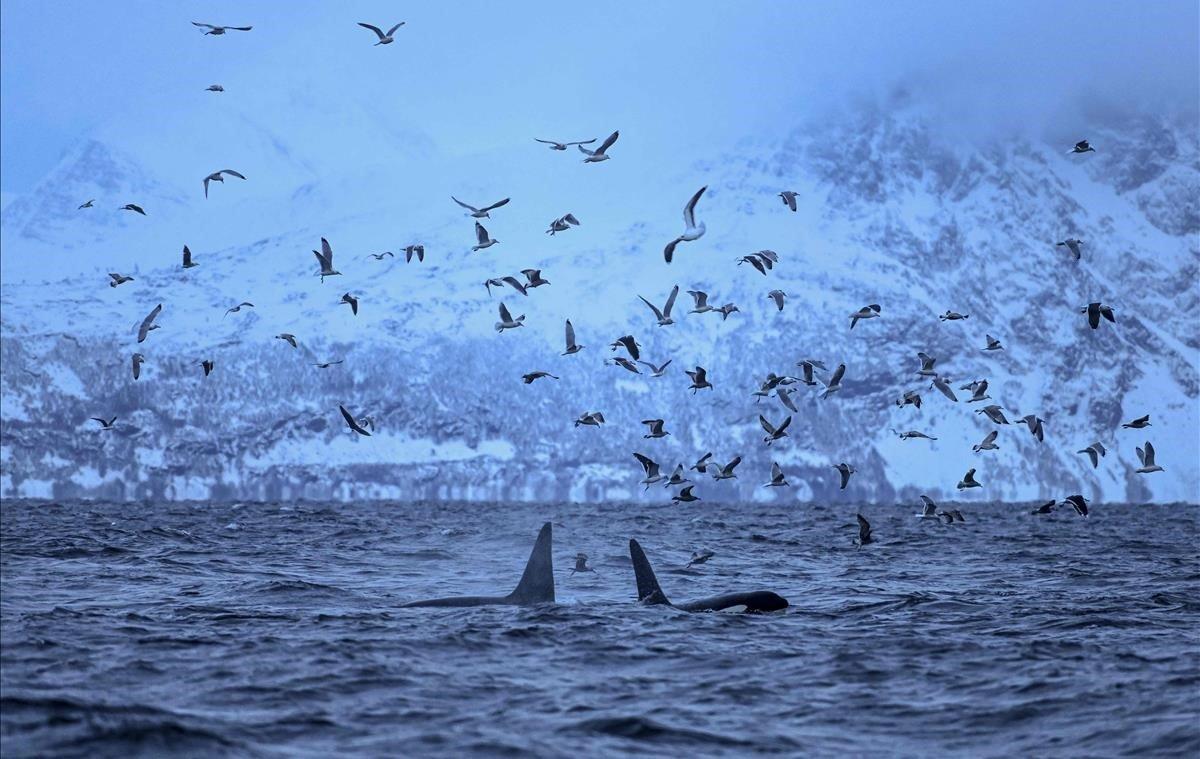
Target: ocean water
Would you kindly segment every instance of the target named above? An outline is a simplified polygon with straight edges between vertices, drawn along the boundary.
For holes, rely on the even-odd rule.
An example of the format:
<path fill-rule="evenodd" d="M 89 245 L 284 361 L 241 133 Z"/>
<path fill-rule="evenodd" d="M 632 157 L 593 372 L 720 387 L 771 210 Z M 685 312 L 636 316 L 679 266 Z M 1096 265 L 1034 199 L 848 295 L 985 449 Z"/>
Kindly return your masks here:
<path fill-rule="evenodd" d="M 1095 506 L 1089 520 L 1065 512 L 1046 518 L 1012 506 L 963 506 L 966 524 L 946 525 L 914 518 L 915 507 L 867 508 L 879 543 L 858 550 L 853 508 L 788 505 L 598 506 L 512 504 L 39 504 L 8 501 L 0 505 L 0 733 L 3 756 L 700 756 L 775 755 L 1016 756 L 1200 755 L 1200 569 L 1197 506 Z M 698 614 L 636 605 L 628 538 L 639 538 L 673 601 L 742 589 L 773 589 L 790 600 L 787 611 L 768 615 Z M 557 606 L 402 609 L 404 601 L 453 594 L 503 594 L 513 589 L 542 522 L 553 521 Z M 573 556 L 586 551 L 598 572 L 571 576 Z M 683 569 L 692 550 L 715 551 L 708 564 Z"/>

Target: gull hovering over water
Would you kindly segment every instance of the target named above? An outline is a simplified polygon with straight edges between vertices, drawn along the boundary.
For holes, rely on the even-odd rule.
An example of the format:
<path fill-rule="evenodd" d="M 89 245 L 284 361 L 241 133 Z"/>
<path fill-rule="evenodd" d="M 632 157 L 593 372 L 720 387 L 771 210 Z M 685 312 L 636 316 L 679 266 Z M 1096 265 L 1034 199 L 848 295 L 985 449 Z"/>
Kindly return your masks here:
<path fill-rule="evenodd" d="M 114 288 L 126 282 L 134 281 L 134 278 L 130 276 L 126 276 L 115 272 L 110 272 L 109 275 L 111 279 L 109 284 L 110 288 Z"/>
<path fill-rule="evenodd" d="M 725 321 L 729 315 L 740 310 L 737 306 L 731 303 L 728 303 L 714 310 L 722 314 L 722 321 Z"/>
<path fill-rule="evenodd" d="M 740 456 L 735 456 L 729 463 L 723 466 L 713 466 L 717 470 L 714 476 L 714 480 L 737 479 L 734 470 L 740 463 L 742 459 Z"/>
<path fill-rule="evenodd" d="M 706 474 L 708 467 L 716 465 L 710 462 L 712 456 L 712 452 L 708 452 L 702 456 L 690 469 L 700 472 L 702 474 Z"/>
<path fill-rule="evenodd" d="M 666 245 L 664 252 L 665 263 L 671 264 L 676 246 L 681 242 L 695 241 L 704 235 L 707 226 L 701 221 L 698 225 L 695 220 L 695 205 L 706 190 L 708 186 L 704 186 L 693 195 L 685 206 L 683 213 L 685 224 L 685 232 Z"/>
<path fill-rule="evenodd" d="M 453 201 L 462 207 L 470 211 L 469 216 L 477 219 L 490 218 L 489 212 L 510 203 L 511 198 L 506 198 L 485 207 L 479 208 L 474 207 L 459 200 L 455 197 L 451 196 Z"/>
<path fill-rule="evenodd" d="M 153 323 L 162 310 L 163 304 L 160 303 L 145 317 L 139 325 L 137 343 L 143 343 L 149 332 L 154 329 L 158 329 L 160 326 Z"/>
<path fill-rule="evenodd" d="M 588 559 L 587 553 L 578 553 L 575 558 L 575 565 L 571 570 L 571 577 L 576 573 L 591 572 L 595 573 L 595 570 L 587 565 Z"/>
<path fill-rule="evenodd" d="M 632 361 L 624 357 L 615 357 L 604 361 L 607 364 L 617 365 L 632 373 L 640 374 L 640 371 Z"/>
<path fill-rule="evenodd" d="M 610 344 L 610 349 L 614 351 L 622 347 L 626 349 L 632 359 L 636 360 L 640 358 L 640 344 L 636 342 L 635 338 L 631 335 L 626 335 L 619 338 Z"/>
<path fill-rule="evenodd" d="M 840 476 L 840 490 L 845 490 L 852 474 L 856 473 L 856 469 L 852 466 L 844 462 L 843 462 L 833 466 L 838 472 Z"/>
<path fill-rule="evenodd" d="M 1030 512 L 1031 514 L 1038 515 L 1047 515 L 1052 513 L 1057 501 L 1052 499 Z"/>
<path fill-rule="evenodd" d="M 1090 152 L 1095 152 L 1093 147 L 1090 146 L 1089 141 L 1085 139 L 1076 143 L 1073 148 L 1067 151 L 1068 154 L 1076 154 Z"/>
<path fill-rule="evenodd" d="M 715 556 L 715 553 L 710 550 L 705 549 L 700 551 L 694 551 L 689 562 L 685 565 L 685 569 L 689 568 L 693 565 L 703 564 Z"/>
<path fill-rule="evenodd" d="M 1071 505 L 1078 515 L 1085 517 L 1088 517 L 1089 512 L 1087 500 L 1081 494 L 1075 494 L 1067 497 L 1064 502 Z"/>
<path fill-rule="evenodd" d="M 666 368 L 673 362 L 670 359 L 658 367 L 649 362 L 641 361 L 636 362 L 645 366 L 651 370 L 650 377 L 658 378 L 664 376 Z"/>
<path fill-rule="evenodd" d="M 659 464 L 648 457 L 635 452 L 634 456 L 642 466 L 646 476 L 639 484 L 643 484 L 646 486 L 645 490 L 648 490 L 650 485 L 662 481 L 663 477 L 660 470 Z"/>
<path fill-rule="evenodd" d="M 230 169 L 223 169 L 215 172 L 205 177 L 203 182 L 205 197 L 208 197 L 209 182 L 224 182 L 224 175 L 229 175 L 244 180 L 247 178 L 238 172 Z"/>
<path fill-rule="evenodd" d="M 638 296 L 653 312 L 657 320 L 658 326 L 667 326 L 675 323 L 671 317 L 671 312 L 675 303 L 676 298 L 679 292 L 679 286 L 675 284 L 664 306 L 661 310 L 656 306 L 642 296 Z"/>
<path fill-rule="evenodd" d="M 552 236 L 559 232 L 566 231 L 572 226 L 579 226 L 579 221 L 572 213 L 567 213 L 566 215 L 559 217 L 552 221 L 546 233 Z"/>
<path fill-rule="evenodd" d="M 982 487 L 982 485 L 975 480 L 974 477 L 976 470 L 975 468 L 970 468 L 957 485 L 957 489 L 964 489 Z"/>
<path fill-rule="evenodd" d="M 1060 247 L 1066 246 L 1071 253 L 1076 261 L 1081 260 L 1081 252 L 1080 247 L 1084 244 L 1081 240 L 1073 238 L 1068 238 L 1055 244 Z"/>
<path fill-rule="evenodd" d="M 811 359 L 805 359 L 797 362 L 797 366 L 802 368 L 802 381 L 805 385 L 814 386 L 819 383 L 813 377 L 814 369 L 826 370 L 825 366 L 822 362 Z"/>
<path fill-rule="evenodd" d="M 197 22 L 190 22 L 195 26 L 208 29 L 203 35 L 223 36 L 227 31 L 248 31 L 253 30 L 251 26 L 240 27 L 236 26 L 220 26 Z"/>
<path fill-rule="evenodd" d="M 1131 422 L 1122 424 L 1122 428 L 1127 429 L 1142 429 L 1151 425 L 1149 413 L 1146 415 L 1133 420 Z"/>
<path fill-rule="evenodd" d="M 358 22 L 359 26 L 373 31 L 378 36 L 378 41 L 375 46 L 391 44 L 394 40 L 393 36 L 396 31 L 406 23 L 402 21 L 396 24 L 385 33 L 380 28 L 373 25 L 362 22 Z"/>
<path fill-rule="evenodd" d="M 923 508 L 922 513 L 915 515 L 920 518 L 932 518 L 937 519 L 937 504 L 926 495 L 921 495 L 920 498 L 923 503 Z"/>
<path fill-rule="evenodd" d="M 988 381 L 985 379 L 970 384 L 959 389 L 970 389 L 973 393 L 972 397 L 968 399 L 968 403 L 981 401 L 991 398 L 987 395 Z"/>
<path fill-rule="evenodd" d="M 707 372 L 703 367 L 697 366 L 694 371 L 685 370 L 685 372 L 692 380 L 690 387 L 694 396 L 698 390 L 706 388 L 713 389 L 713 385 L 707 380 Z"/>
<path fill-rule="evenodd" d="M 1153 446 L 1148 440 L 1143 448 L 1141 447 L 1135 448 L 1141 465 L 1135 472 L 1140 474 L 1144 474 L 1156 472 L 1165 471 L 1164 468 L 1155 463 L 1155 451 Z"/>
<path fill-rule="evenodd" d="M 580 351 L 584 346 L 577 344 L 576 341 L 575 331 L 569 318 L 565 323 L 565 351 L 562 355 L 571 355 Z"/>
<path fill-rule="evenodd" d="M 1098 441 L 1083 449 L 1076 453 L 1085 454 L 1089 457 L 1094 469 L 1098 467 L 1099 462 L 1099 458 L 1106 455 L 1106 449 L 1104 445 Z"/>
<path fill-rule="evenodd" d="M 499 321 L 495 323 L 495 328 L 498 333 L 511 329 L 523 326 L 523 322 L 526 317 L 522 314 L 514 320 L 503 301 L 499 306 Z"/>
<path fill-rule="evenodd" d="M 244 301 L 226 310 L 224 317 L 231 313 L 238 313 L 244 307 L 255 308 L 254 304 L 247 301 Z"/>
<path fill-rule="evenodd" d="M 343 405 L 339 405 L 339 409 L 350 430 L 362 436 L 371 436 L 371 433 L 366 430 L 360 423 Z"/>
<path fill-rule="evenodd" d="M 870 304 L 860 309 L 849 317 L 851 321 L 850 329 L 853 329 L 857 322 L 862 319 L 878 318 L 880 316 L 881 308 L 879 304 Z"/>
<path fill-rule="evenodd" d="M 475 225 L 477 244 L 472 247 L 473 252 L 488 248 L 500 241 L 497 239 L 491 238 L 487 230 L 477 221 Z"/>
<path fill-rule="evenodd" d="M 664 486 L 665 487 L 676 487 L 691 482 L 686 478 L 684 469 L 682 464 L 677 464 L 677 466 L 668 479 Z"/>
<path fill-rule="evenodd" d="M 785 476 L 781 468 L 777 462 L 772 462 L 771 475 L 771 480 L 763 486 L 766 487 L 785 487 L 791 485 L 787 481 Z"/>
<path fill-rule="evenodd" d="M 672 497 L 672 501 L 676 503 L 688 503 L 700 500 L 701 499 L 693 494 L 694 486 L 692 485 L 688 485 L 683 487 L 680 492 Z"/>
<path fill-rule="evenodd" d="M 333 252 L 327 239 L 322 237 L 321 240 L 321 252 L 316 251 L 312 251 L 314 255 L 317 259 L 321 268 L 319 274 L 323 283 L 324 278 L 330 276 L 341 275 L 341 272 L 337 271 L 332 268 Z"/>
<path fill-rule="evenodd" d="M 551 140 L 546 140 L 538 138 L 534 138 L 537 142 L 549 145 L 551 150 L 564 151 L 570 146 L 577 145 L 587 145 L 595 142 L 597 138 L 593 138 L 589 140 L 583 141 L 559 142 Z"/>
<path fill-rule="evenodd" d="M 797 199 L 798 193 L 788 190 L 786 190 L 779 193 L 782 203 L 786 206 L 793 212 L 797 212 Z"/>
<path fill-rule="evenodd" d="M 522 378 L 524 384 L 532 384 L 535 380 L 543 378 L 549 378 L 557 380 L 561 378 L 544 371 L 536 371 L 523 375 Z"/>
<path fill-rule="evenodd" d="M 917 373 L 920 376 L 935 377 L 937 373 L 934 368 L 937 359 L 923 352 L 918 352 L 917 357 L 921 363 L 921 367 Z"/>
<path fill-rule="evenodd" d="M 915 408 L 920 409 L 922 404 L 921 395 L 916 391 L 906 391 L 901 398 L 895 401 L 895 402 L 898 407 L 902 407 L 908 405 L 913 405 Z"/>
<path fill-rule="evenodd" d="M 611 157 L 605 152 L 615 143 L 619 136 L 619 131 L 615 131 L 594 151 L 583 147 L 583 144 L 590 144 L 593 140 L 583 143 L 577 143 L 578 150 L 586 155 L 583 162 L 588 163 L 605 161 Z"/>
<path fill-rule="evenodd" d="M 1112 307 L 1103 304 L 1099 302 L 1093 302 L 1081 308 L 1079 312 L 1087 314 L 1089 326 L 1094 330 L 1098 328 L 1102 316 L 1112 323 L 1116 322 Z"/>

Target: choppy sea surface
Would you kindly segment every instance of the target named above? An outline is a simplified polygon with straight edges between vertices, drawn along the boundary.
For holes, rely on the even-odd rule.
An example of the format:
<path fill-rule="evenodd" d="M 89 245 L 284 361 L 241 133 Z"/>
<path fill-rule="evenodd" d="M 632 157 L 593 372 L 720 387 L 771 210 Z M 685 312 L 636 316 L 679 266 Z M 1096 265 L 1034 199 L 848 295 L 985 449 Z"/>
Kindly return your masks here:
<path fill-rule="evenodd" d="M 698 504 L 692 507 L 471 504 L 40 504 L 9 501 L 0 505 L 0 733 L 3 756 L 590 756 L 881 755 L 885 756 L 1200 756 L 1200 568 L 1197 506 L 1095 506 L 1088 520 L 1063 512 L 1043 518 L 1013 506 L 963 506 L 967 523 L 948 525 L 914 518 L 915 507 L 868 507 L 879 544 L 856 549 L 853 508 Z M 764 615 L 689 613 L 638 604 L 627 548 L 631 536 L 644 545 L 666 594 L 679 601 L 740 589 L 773 589 L 790 600 L 787 612 Z M 516 584 L 542 522 L 553 522 L 557 606 L 400 609 L 404 601 L 454 594 L 505 594 Z M 570 575 L 576 552 L 587 552 L 598 572 Z M 704 547 L 716 553 L 705 565 L 684 569 L 691 552 Z"/>

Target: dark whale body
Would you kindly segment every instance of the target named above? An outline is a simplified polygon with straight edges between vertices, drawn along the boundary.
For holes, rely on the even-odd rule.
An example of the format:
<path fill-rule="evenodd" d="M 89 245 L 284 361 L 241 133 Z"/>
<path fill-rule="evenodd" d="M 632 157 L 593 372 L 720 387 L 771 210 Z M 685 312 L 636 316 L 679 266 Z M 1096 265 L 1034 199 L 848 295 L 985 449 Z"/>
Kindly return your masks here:
<path fill-rule="evenodd" d="M 470 607 L 488 605 L 530 605 L 555 602 L 555 592 L 552 559 L 552 524 L 548 522 L 541 528 L 521 579 L 516 588 L 509 595 L 500 597 L 480 596 L 450 597 L 409 602 L 401 606 L 405 607 Z"/>
<path fill-rule="evenodd" d="M 631 539 L 629 545 L 631 558 L 635 572 L 638 598 L 641 603 L 651 605 L 666 605 L 689 612 L 710 611 L 719 611 L 743 606 L 745 612 L 752 613 L 772 612 L 787 608 L 788 601 L 774 592 L 768 591 L 757 591 L 730 593 L 684 603 L 671 603 L 661 589 L 646 554 L 636 540 Z"/>

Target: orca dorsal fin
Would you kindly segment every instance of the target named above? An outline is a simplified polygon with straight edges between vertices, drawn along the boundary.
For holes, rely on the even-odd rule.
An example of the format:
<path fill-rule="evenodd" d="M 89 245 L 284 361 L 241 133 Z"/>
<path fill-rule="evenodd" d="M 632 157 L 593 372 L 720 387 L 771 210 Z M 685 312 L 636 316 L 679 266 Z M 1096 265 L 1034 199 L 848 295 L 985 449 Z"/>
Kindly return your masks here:
<path fill-rule="evenodd" d="M 552 524 L 548 522 L 541 528 L 520 581 L 516 588 L 508 595 L 508 600 L 520 604 L 555 603 L 555 591 L 552 558 Z"/>
<path fill-rule="evenodd" d="M 640 603 L 652 605 L 671 605 L 658 583 L 656 576 L 644 551 L 635 539 L 630 539 L 629 543 L 630 555 L 634 569 L 637 586 L 637 595 Z"/>

